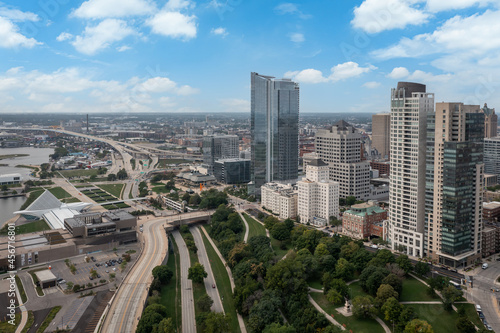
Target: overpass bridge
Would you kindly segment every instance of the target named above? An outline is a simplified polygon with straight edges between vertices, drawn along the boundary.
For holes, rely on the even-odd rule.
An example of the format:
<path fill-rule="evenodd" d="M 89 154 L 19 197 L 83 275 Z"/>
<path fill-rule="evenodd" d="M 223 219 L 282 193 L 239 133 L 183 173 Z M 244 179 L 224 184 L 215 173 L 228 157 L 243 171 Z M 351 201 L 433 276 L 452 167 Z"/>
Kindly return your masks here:
<path fill-rule="evenodd" d="M 164 227 L 166 232 L 172 232 L 176 227 L 180 227 L 182 225 L 191 225 L 201 223 L 210 223 L 211 216 L 216 210 L 208 210 L 210 211 L 195 212 L 180 214 L 175 215 L 167 217 L 166 222 Z"/>

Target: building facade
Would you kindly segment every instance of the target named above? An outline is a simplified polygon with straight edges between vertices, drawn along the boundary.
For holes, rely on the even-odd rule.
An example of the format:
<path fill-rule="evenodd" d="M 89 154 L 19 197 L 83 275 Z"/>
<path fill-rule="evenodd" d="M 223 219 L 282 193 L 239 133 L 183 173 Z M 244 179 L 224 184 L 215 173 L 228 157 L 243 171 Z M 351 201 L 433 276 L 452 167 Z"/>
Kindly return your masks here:
<path fill-rule="evenodd" d="M 377 149 L 380 157 L 384 159 L 388 159 L 390 155 L 390 113 L 383 113 L 379 114 L 372 115 L 372 148 Z"/>
<path fill-rule="evenodd" d="M 298 155 L 299 151 L 298 140 L 299 98 L 299 87 L 297 83 L 287 79 L 276 79 L 272 77 L 260 75 L 253 72 L 251 76 L 251 177 L 258 195 L 261 186 L 268 182 L 294 183 L 298 176 Z"/>
<path fill-rule="evenodd" d="M 345 198 L 349 196 L 354 196 L 358 199 L 363 200 L 367 198 L 370 192 L 370 166 L 368 161 L 361 161 L 361 156 L 362 146 L 361 135 L 353 126 L 342 120 L 333 125 L 330 129 L 321 129 L 316 132 L 315 143 L 315 150 L 317 157 L 329 164 L 329 175 L 330 179 L 339 183 L 339 193 L 340 197 Z"/>
<path fill-rule="evenodd" d="M 342 230 L 345 235 L 358 239 L 362 239 L 374 236 L 382 237 L 383 233 L 384 232 L 379 229 L 384 227 L 382 221 L 387 220 L 387 211 L 372 202 L 362 203 L 363 204 L 352 205 L 350 209 L 344 212 L 342 218 Z"/>
<path fill-rule="evenodd" d="M 498 117 L 495 113 L 495 109 L 489 108 L 488 107 L 486 103 L 485 103 L 483 109 L 482 107 L 481 111 L 484 115 L 484 137 L 487 138 L 492 138 L 497 136 L 498 121 Z"/>
<path fill-rule="evenodd" d="M 211 135 L 203 137 L 203 162 L 206 166 L 209 174 L 213 174 L 214 170 L 214 162 L 220 159 L 237 158 L 239 157 L 239 139 L 237 135 Z"/>
<path fill-rule="evenodd" d="M 237 184 L 246 183 L 250 182 L 250 166 L 251 160 L 247 159 L 234 158 L 232 159 L 223 159 L 215 161 L 214 168 L 214 175 L 218 182 L 225 184 Z"/>
<path fill-rule="evenodd" d="M 485 227 L 482 231 L 482 242 L 481 253 L 483 258 L 495 254 L 497 251 L 496 241 L 497 237 L 497 232 L 496 228 L 490 227 Z"/>
<path fill-rule="evenodd" d="M 484 138 L 484 161 L 485 173 L 492 174 L 496 174 L 494 175 L 500 176 L 500 137 L 494 137 L 490 138 Z"/>
<path fill-rule="evenodd" d="M 426 92 L 426 86 L 421 84 L 406 82 L 399 82 L 396 89 L 391 90 L 390 168 L 389 209 L 388 238 L 392 249 L 401 251 L 413 256 L 419 257 L 424 256 L 425 187 L 426 153 L 426 132 L 427 114 L 434 112 L 434 95 Z"/>
<path fill-rule="evenodd" d="M 316 225 L 327 225 L 330 216 L 339 217 L 339 183 L 329 180 L 329 169 L 328 164 L 318 159 L 314 159 L 308 165 L 306 171 L 306 178 L 297 183 L 298 189 L 298 213 L 301 223 L 310 223 Z"/>
<path fill-rule="evenodd" d="M 370 167 L 375 170 L 378 170 L 379 172 L 379 177 L 383 175 L 388 176 L 386 177 L 390 176 L 390 162 L 386 161 L 371 161 L 370 163 Z"/>
<path fill-rule="evenodd" d="M 426 185 L 426 216 L 425 220 L 426 230 L 425 237 L 426 253 L 428 257 L 448 266 L 457 267 L 463 267 L 473 264 L 481 255 L 482 206 L 483 198 L 484 174 L 483 155 L 484 115 L 479 111 L 480 107 L 475 105 L 465 105 L 461 103 L 436 103 L 436 113 L 428 115 Z"/>
<path fill-rule="evenodd" d="M 261 203 L 262 207 L 270 211 L 274 214 L 284 219 L 291 218 L 295 218 L 297 215 L 297 210 L 298 194 L 292 186 L 274 183 L 268 183 L 261 186 Z"/>

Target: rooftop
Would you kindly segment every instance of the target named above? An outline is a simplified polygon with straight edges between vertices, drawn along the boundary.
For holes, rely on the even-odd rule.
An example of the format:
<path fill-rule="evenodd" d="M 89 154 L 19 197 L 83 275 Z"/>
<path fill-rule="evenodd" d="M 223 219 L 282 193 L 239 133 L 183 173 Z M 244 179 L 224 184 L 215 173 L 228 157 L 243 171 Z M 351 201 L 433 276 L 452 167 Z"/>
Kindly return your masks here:
<path fill-rule="evenodd" d="M 38 271 L 34 273 L 40 281 L 40 282 L 51 281 L 56 280 L 56 276 L 50 271 L 52 270 L 46 269 L 48 270 Z"/>

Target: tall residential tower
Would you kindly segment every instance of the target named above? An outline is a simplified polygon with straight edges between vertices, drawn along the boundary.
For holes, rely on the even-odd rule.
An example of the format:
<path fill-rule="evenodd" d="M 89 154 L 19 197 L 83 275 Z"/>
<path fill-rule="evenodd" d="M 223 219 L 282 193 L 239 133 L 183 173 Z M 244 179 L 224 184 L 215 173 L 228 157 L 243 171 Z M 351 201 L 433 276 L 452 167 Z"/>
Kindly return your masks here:
<path fill-rule="evenodd" d="M 298 84 L 288 79 L 277 79 L 252 72 L 251 77 L 251 178 L 255 185 L 256 193 L 260 193 L 259 190 L 262 185 L 269 182 L 278 182 L 283 183 L 296 181 L 298 177 L 298 129 L 299 107 L 299 88 Z"/>
<path fill-rule="evenodd" d="M 434 113 L 434 95 L 426 92 L 426 86 L 421 84 L 406 82 L 399 82 L 396 89 L 392 89 L 391 94 L 390 159 L 389 221 L 388 230 L 388 238 L 393 249 L 397 249 L 413 256 L 421 257 L 424 253 L 424 239 L 426 164 L 426 131 L 427 115 Z"/>
<path fill-rule="evenodd" d="M 390 113 L 382 113 L 380 114 L 376 114 L 372 116 L 372 147 L 377 149 L 379 154 L 382 159 L 389 159 L 390 139 Z"/>

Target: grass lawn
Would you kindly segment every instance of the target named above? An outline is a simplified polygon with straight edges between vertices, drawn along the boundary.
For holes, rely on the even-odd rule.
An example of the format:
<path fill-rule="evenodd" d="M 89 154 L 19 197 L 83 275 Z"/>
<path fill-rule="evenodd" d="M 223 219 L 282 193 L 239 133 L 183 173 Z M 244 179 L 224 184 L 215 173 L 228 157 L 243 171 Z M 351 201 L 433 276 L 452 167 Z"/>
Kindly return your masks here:
<path fill-rule="evenodd" d="M 18 288 L 19 293 L 21 297 L 21 300 L 23 304 L 27 301 L 27 297 L 25 292 L 24 287 L 19 277 L 16 274 L 15 278 L 16 284 Z"/>
<path fill-rule="evenodd" d="M 19 313 L 15 315 L 15 325 L 11 325 L 7 320 L 0 322 L 0 332 L 5 333 L 14 333 L 16 330 L 21 320 L 21 313 Z"/>
<path fill-rule="evenodd" d="M 37 331 L 37 333 L 43 333 L 45 330 L 50 324 L 57 314 L 61 308 L 61 306 L 55 306 L 57 307 L 53 307 L 43 322 L 40 326 Z"/>
<path fill-rule="evenodd" d="M 69 198 L 67 198 L 60 200 L 64 203 L 74 203 L 79 202 L 81 201 L 77 198 L 73 197 Z"/>
<path fill-rule="evenodd" d="M 266 231 L 264 226 L 245 213 L 242 213 L 249 226 L 249 233 L 248 238 L 250 238 L 254 236 L 266 236 Z"/>
<path fill-rule="evenodd" d="M 41 268 L 29 271 L 28 272 L 31 276 L 33 280 L 34 284 L 36 287 L 37 294 L 40 296 L 44 296 L 45 295 L 41 287 L 37 286 L 36 286 L 38 281 L 39 281 L 37 277 L 34 273 L 38 271 L 46 270 L 47 268 L 48 267 L 43 267 Z"/>
<path fill-rule="evenodd" d="M 213 273 L 216 278 L 216 283 L 219 293 L 223 300 L 222 301 L 225 313 L 229 315 L 231 319 L 230 324 L 231 328 L 231 332 L 241 332 L 239 326 L 230 283 L 229 277 L 225 267 L 212 246 L 206 237 L 202 230 L 200 230 L 206 250 L 211 266 Z"/>
<path fill-rule="evenodd" d="M 93 175 L 97 176 L 98 174 L 98 170 L 96 169 L 77 169 L 75 170 L 65 170 L 59 171 L 65 178 L 74 177 L 89 177 Z"/>
<path fill-rule="evenodd" d="M 16 233 L 17 235 L 29 233 L 33 232 L 46 230 L 50 230 L 50 228 L 44 220 L 39 220 L 32 222 L 18 226 L 16 226 Z M 7 229 L 3 229 L 0 231 L 0 235 L 6 235 L 7 233 Z"/>
<path fill-rule="evenodd" d="M 402 295 L 401 293 L 400 301 L 433 301 L 440 300 L 439 296 L 435 295 L 436 296 L 430 296 L 427 291 L 428 287 L 416 279 L 412 278 L 407 278 L 403 280 Z"/>
<path fill-rule="evenodd" d="M 460 304 L 455 304 L 456 308 L 457 306 L 457 310 L 460 308 L 465 308 L 465 312 L 468 319 L 472 321 L 479 329 L 483 328 L 484 326 L 481 320 L 478 315 L 474 304 L 467 303 L 467 304 L 462 303 Z"/>
<path fill-rule="evenodd" d="M 56 187 L 54 188 L 47 189 L 58 199 L 67 198 L 71 197 L 71 195 L 61 187 Z"/>
<path fill-rule="evenodd" d="M 271 236 L 271 245 L 275 253 L 278 260 L 281 260 L 288 252 L 293 247 L 290 241 L 285 242 L 286 249 L 281 249 L 281 242 L 275 239 Z"/>
<path fill-rule="evenodd" d="M 153 192 L 158 193 L 170 193 L 170 190 L 167 190 L 165 187 L 165 185 L 160 185 L 162 186 L 156 186 L 151 189 Z"/>
<path fill-rule="evenodd" d="M 170 238 L 172 245 L 173 243 L 174 252 L 169 254 L 167 265 L 174 273 L 171 280 L 168 284 L 161 287 L 161 304 L 165 306 L 169 315 L 170 315 L 173 321 L 174 327 L 176 327 L 178 331 L 181 325 L 181 311 L 180 280 L 180 275 L 179 266 L 180 260 L 179 255 L 175 241 L 173 238 Z"/>
<path fill-rule="evenodd" d="M 124 184 L 103 184 L 101 185 L 97 185 L 97 186 L 106 191 L 117 198 L 121 198 L 121 193 L 124 186 Z"/>
<path fill-rule="evenodd" d="M 358 296 L 366 296 L 367 294 L 367 293 L 363 291 L 360 285 L 359 281 L 353 283 L 348 286 L 350 291 L 350 299 L 352 299 Z"/>
<path fill-rule="evenodd" d="M 326 313 L 335 315 L 333 318 L 341 324 L 346 324 L 346 331 L 344 332 L 349 332 L 350 329 L 355 333 L 384 333 L 383 327 L 374 319 L 370 318 L 368 319 L 355 317 L 355 316 L 346 317 L 337 312 L 335 308 L 342 306 L 340 305 L 335 305 L 330 303 L 322 293 L 310 293 L 311 297 L 315 300 Z"/>
<path fill-rule="evenodd" d="M 316 289 L 322 289 L 323 287 L 323 286 L 322 282 L 320 278 L 315 278 L 307 281 L 309 286 Z"/>
<path fill-rule="evenodd" d="M 449 312 L 445 311 L 442 304 L 412 304 L 403 306 L 411 306 L 415 311 L 418 315 L 419 318 L 424 320 L 428 322 L 436 333 L 452 332 L 456 332 L 456 322 L 458 319 L 458 313 L 454 311 Z"/>

